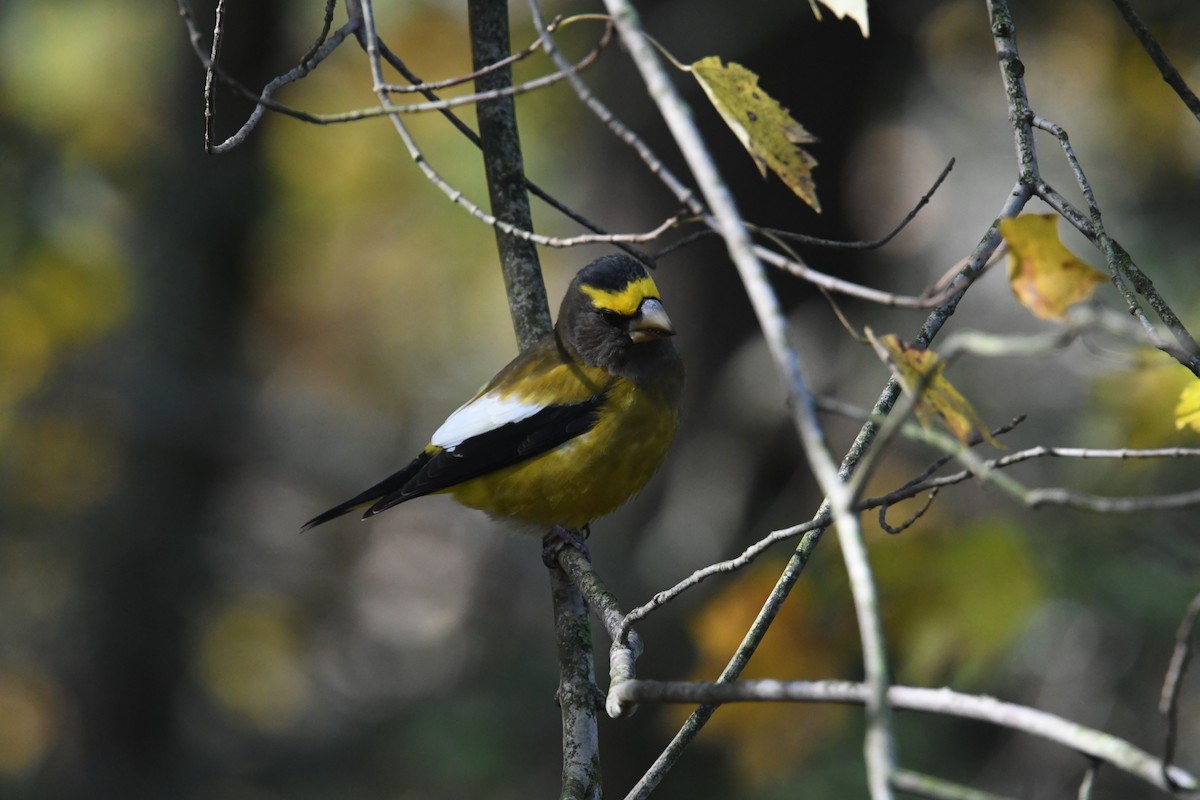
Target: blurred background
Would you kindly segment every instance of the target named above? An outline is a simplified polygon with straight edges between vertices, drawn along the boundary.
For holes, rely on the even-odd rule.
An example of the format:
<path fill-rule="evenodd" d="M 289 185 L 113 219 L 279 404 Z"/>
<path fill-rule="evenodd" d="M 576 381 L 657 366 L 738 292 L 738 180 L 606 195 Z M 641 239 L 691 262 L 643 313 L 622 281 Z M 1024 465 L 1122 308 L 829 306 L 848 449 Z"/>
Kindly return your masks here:
<path fill-rule="evenodd" d="M 0 798 L 519 798 L 555 796 L 560 768 L 555 656 L 548 586 L 538 547 L 441 498 L 423 499 L 362 525 L 352 517 L 299 536 L 303 521 L 403 465 L 441 420 L 516 352 L 491 233 L 427 184 L 385 119 L 323 128 L 271 116 L 230 156 L 203 154 L 203 74 L 173 3 L 144 0 L 9 0 L 0 7 L 0 482 Z M 870 40 L 849 21 L 816 21 L 805 2 L 770 0 L 737 9 L 716 0 L 641 2 L 646 27 L 684 63 L 712 54 L 744 64 L 815 136 L 820 217 L 758 171 L 685 74 L 678 78 L 748 219 L 844 240 L 882 236 L 896 224 L 953 156 L 958 166 L 921 217 L 885 249 L 868 253 L 801 248 L 815 268 L 896 291 L 918 293 L 970 252 L 1000 209 L 1017 173 L 984 2 L 948 0 L 872 4 Z M 1027 702 L 1159 751 L 1167 729 L 1155 709 L 1177 622 L 1200 585 L 1200 538 L 1194 510 L 1112 518 L 1057 510 L 1025 511 L 995 489 L 970 482 L 945 492 L 921 522 L 895 538 L 868 524 L 897 679 Z M 819 502 L 735 273 L 714 239 L 665 257 L 657 275 L 690 372 L 687 417 L 671 459 L 641 499 L 593 529 L 596 565 L 627 606 L 813 512 Z M 1017 1 L 1013 6 L 1034 109 L 1068 128 L 1114 234 L 1132 252 L 1194 333 L 1200 329 L 1195 233 L 1200 197 L 1200 126 L 1164 84 L 1113 8 L 1100 0 Z M 1065 351 L 1028 358 L 960 359 L 948 374 L 991 426 L 1029 414 L 1005 444 L 1134 447 L 1200 444 L 1172 427 L 1174 399 L 1190 375 L 1163 357 L 1112 338 L 1086 337 Z M 660 789 L 661 797 L 863 797 L 860 713 L 849 708 L 786 706 L 724 708 Z M 669 197 L 561 85 L 518 100 L 528 173 L 546 189 L 610 230 L 646 231 L 675 210 Z M 1086 761 L 1057 747 L 977 723 L 901 715 L 901 763 L 1014 797 L 1073 797 Z M 644 623 L 643 677 L 712 679 L 725 664 L 790 550 L 786 544 L 744 574 L 712 580 Z M 859 678 L 857 632 L 835 540 L 825 539 L 747 676 Z M 820 391 L 868 408 L 888 377 L 882 364 L 841 330 L 827 304 L 804 284 L 776 275 L 811 381 Z M 256 88 L 294 65 L 320 30 L 321 2 L 229 4 L 223 66 Z M 378 3 L 385 40 L 424 79 L 442 79 L 470 69 L 463 3 Z M 1030 485 L 1064 485 L 1107 495 L 1195 489 L 1195 464 L 1179 463 L 1029 463 L 1011 474 Z M 602 723 L 607 793 L 620 797 L 661 750 L 686 711 L 643 708 L 631 721 Z M 351 43 L 278 100 L 324 113 L 374 105 L 365 57 Z M 616 46 L 585 77 L 680 175 L 687 175 Z M 1018 307 L 997 268 L 970 292 L 948 329 L 1027 333 L 1053 329 Z M 486 199 L 477 152 L 437 116 L 408 119 L 432 165 L 480 204 Z M 1135 4 L 1193 86 L 1200 84 L 1200 5 L 1148 0 Z M 931 451 L 902 442 L 882 463 L 871 491 L 895 488 L 933 460 Z M 911 338 L 924 315 L 838 301 L 854 323 Z M 1180 761 L 1200 770 L 1200 681 L 1188 682 L 1181 701 Z M 606 248 L 543 252 L 553 306 L 575 270 Z M 1053 139 L 1039 139 L 1044 175 L 1071 199 L 1078 195 Z M 1150 789 L 1104 770 L 1094 798 L 1151 797 Z M 221 92 L 216 127 L 220 139 L 238 128 L 249 106 Z M 832 449 L 843 453 L 858 424 L 829 419 Z M 541 233 L 580 232 L 546 208 L 536 208 Z M 514 48 L 533 40 L 524 6 L 514 3 Z M 579 54 L 597 31 L 578 25 L 562 41 Z M 1078 237 L 1063 236 L 1081 257 L 1103 266 Z M 518 78 L 546 71 L 540 58 L 519 65 Z M 1119 310 L 1112 288 L 1101 286 L 1096 303 Z"/>

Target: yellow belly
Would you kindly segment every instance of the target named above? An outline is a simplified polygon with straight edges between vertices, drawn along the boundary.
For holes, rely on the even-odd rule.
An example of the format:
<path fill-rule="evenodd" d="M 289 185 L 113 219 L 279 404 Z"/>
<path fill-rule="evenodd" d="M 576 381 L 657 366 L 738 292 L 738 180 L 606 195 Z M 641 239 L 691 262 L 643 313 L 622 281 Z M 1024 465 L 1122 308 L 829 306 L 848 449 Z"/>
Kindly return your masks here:
<path fill-rule="evenodd" d="M 452 496 L 461 504 L 484 511 L 495 518 L 521 522 L 548 529 L 557 524 L 576 529 L 612 512 L 639 492 L 661 464 L 674 436 L 678 418 L 672 403 L 652 400 L 628 381 L 619 380 L 609 392 L 598 423 L 588 432 L 534 458 L 460 484 L 451 489 Z"/>

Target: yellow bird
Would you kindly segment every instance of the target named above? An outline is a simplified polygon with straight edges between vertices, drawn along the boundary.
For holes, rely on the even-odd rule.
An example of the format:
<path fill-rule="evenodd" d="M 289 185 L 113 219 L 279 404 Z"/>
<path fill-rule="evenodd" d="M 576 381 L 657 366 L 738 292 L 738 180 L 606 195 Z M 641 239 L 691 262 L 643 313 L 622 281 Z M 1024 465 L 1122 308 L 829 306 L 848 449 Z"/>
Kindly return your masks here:
<path fill-rule="evenodd" d="M 640 491 L 660 465 L 673 439 L 679 418 L 684 379 L 682 362 L 670 338 L 675 332 L 653 280 L 638 262 L 624 255 L 608 255 L 593 262 L 576 274 L 562 302 L 555 328 L 502 369 L 480 392 L 451 414 L 435 432 L 422 452 L 401 470 L 304 524 L 305 530 L 365 506 L 364 519 L 409 500 L 433 493 L 449 493 L 459 502 L 530 532 L 544 533 L 557 526 L 579 529 L 617 509 Z"/>

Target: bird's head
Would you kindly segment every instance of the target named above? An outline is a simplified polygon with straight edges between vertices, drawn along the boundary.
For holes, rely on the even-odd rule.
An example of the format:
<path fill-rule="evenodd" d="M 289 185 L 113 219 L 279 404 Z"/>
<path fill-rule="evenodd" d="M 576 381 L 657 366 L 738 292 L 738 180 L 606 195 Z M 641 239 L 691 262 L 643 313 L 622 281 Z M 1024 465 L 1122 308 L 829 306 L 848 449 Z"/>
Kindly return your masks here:
<path fill-rule="evenodd" d="M 592 262 L 577 274 L 564 297 L 556 327 L 560 338 L 589 365 L 613 368 L 622 364 L 643 348 L 649 351 L 669 344 L 660 340 L 674 335 L 675 331 L 662 303 L 657 286 L 641 264 L 626 255 L 609 255 Z"/>

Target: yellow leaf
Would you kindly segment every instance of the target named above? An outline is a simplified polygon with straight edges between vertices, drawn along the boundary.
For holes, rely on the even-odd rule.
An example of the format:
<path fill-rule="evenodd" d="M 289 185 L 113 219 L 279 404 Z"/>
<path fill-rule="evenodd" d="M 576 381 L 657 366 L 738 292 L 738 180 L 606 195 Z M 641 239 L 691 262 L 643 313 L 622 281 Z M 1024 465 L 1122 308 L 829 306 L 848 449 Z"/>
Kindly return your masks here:
<path fill-rule="evenodd" d="M 999 229 L 1009 247 L 1008 275 L 1011 287 L 1020 302 L 1038 318 L 1061 321 L 1069 307 L 1088 298 L 1097 284 L 1107 281 L 1107 276 L 1081 261 L 1062 244 L 1057 232 L 1057 215 L 1030 215 L 1001 219 Z"/>
<path fill-rule="evenodd" d="M 821 210 L 811 172 L 818 162 L 798 145 L 817 141 L 779 103 L 758 87 L 758 76 L 737 63 L 723 65 L 719 57 L 710 56 L 693 63 L 689 68 L 719 113 L 750 154 L 765 178 L 768 167 L 798 196 L 817 212 Z"/>
<path fill-rule="evenodd" d="M 991 434 L 971 405 L 943 375 L 945 364 L 933 351 L 907 345 L 892 333 L 878 338 L 867 328 L 867 336 L 879 356 L 890 368 L 905 392 L 919 397 L 915 409 L 918 420 L 926 428 L 932 427 L 934 420 L 940 420 L 958 441 L 967 445 L 975 432 L 991 444 L 999 448 L 1003 447 Z"/>
<path fill-rule="evenodd" d="M 1176 428 L 1181 430 L 1186 427 L 1190 427 L 1200 432 L 1200 381 L 1193 380 L 1185 387 L 1180 395 L 1178 403 L 1175 409 L 1175 422 Z"/>
<path fill-rule="evenodd" d="M 867 9 L 867 0 L 821 0 L 822 4 L 828 8 L 839 19 L 848 17 L 857 23 L 864 38 L 869 37 L 869 29 Z M 810 4 L 817 19 L 821 20 L 821 14 L 816 0 L 810 0 Z"/>

